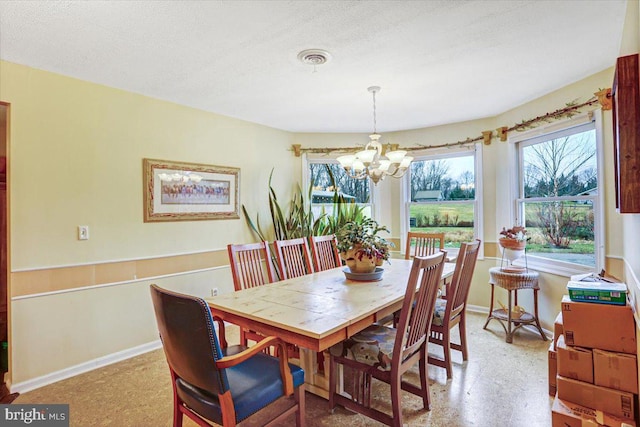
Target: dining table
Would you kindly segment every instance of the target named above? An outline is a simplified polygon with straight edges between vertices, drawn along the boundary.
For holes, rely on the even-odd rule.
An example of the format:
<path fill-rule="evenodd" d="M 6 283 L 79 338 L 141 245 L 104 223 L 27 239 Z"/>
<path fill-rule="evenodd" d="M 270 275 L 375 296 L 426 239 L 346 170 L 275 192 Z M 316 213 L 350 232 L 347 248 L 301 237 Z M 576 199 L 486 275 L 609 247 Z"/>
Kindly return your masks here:
<path fill-rule="evenodd" d="M 327 398 L 329 389 L 328 366 L 318 366 L 317 354 L 350 337 L 374 323 L 385 319 L 401 308 L 413 260 L 393 259 L 384 265 L 381 279 L 372 281 L 347 280 L 344 270 L 349 267 L 336 268 L 221 295 L 205 298 L 213 313 L 225 321 L 267 336 L 275 336 L 300 348 L 300 366 L 305 370 L 305 388 L 318 395 Z M 443 280 L 452 275 L 455 265 L 451 263 L 445 263 L 442 275 Z"/>

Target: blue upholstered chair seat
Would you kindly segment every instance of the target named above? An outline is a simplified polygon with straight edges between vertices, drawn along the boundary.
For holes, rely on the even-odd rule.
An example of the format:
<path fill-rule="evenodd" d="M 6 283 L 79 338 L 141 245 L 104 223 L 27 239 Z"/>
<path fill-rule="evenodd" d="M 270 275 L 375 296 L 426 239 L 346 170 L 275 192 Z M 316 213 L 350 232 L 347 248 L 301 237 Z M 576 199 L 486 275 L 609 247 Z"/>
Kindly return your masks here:
<path fill-rule="evenodd" d="M 226 369 L 226 374 L 233 397 L 236 414 L 236 421 L 240 422 L 284 395 L 278 359 L 265 354 L 258 354 L 240 364 Z M 220 417 L 221 412 L 218 397 L 190 385 L 178 378 L 176 382 L 176 388 L 178 395 L 185 403 L 189 407 L 210 420 L 219 424 L 223 423 Z M 304 383 L 304 372 L 300 367 L 289 364 L 293 379 L 293 386 L 297 387 Z M 233 355 L 247 348 L 242 346 L 230 346 L 224 355 Z"/>

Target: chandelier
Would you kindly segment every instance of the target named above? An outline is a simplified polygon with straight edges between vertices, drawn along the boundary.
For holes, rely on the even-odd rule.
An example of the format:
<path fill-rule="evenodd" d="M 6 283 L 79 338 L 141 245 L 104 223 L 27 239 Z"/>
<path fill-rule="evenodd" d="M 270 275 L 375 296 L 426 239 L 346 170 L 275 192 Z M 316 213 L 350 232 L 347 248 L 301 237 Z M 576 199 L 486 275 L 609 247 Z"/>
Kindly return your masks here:
<path fill-rule="evenodd" d="M 386 152 L 384 157 L 382 154 L 382 145 L 379 141 L 381 135 L 376 132 L 376 93 L 380 91 L 380 87 L 376 86 L 368 87 L 368 91 L 372 93 L 373 99 L 373 134 L 369 135 L 370 140 L 366 145 L 364 150 L 360 151 L 353 155 L 347 155 L 341 156 L 336 159 L 345 170 L 348 176 L 355 179 L 364 179 L 368 177 L 376 184 L 386 176 L 391 176 L 395 178 L 401 178 L 405 173 L 414 157 L 406 156 L 407 152 L 403 150 L 398 150 Z"/>

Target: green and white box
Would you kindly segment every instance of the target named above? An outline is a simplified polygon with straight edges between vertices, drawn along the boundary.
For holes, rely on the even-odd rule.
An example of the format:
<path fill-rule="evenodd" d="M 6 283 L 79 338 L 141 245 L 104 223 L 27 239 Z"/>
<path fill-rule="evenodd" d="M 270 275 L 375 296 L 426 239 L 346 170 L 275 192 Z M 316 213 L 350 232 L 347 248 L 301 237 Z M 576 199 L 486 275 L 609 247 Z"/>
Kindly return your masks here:
<path fill-rule="evenodd" d="M 616 283 L 605 281 L 576 281 L 570 280 L 567 286 L 570 300 L 580 302 L 588 302 L 609 304 L 626 305 L 627 287 L 625 283 Z"/>

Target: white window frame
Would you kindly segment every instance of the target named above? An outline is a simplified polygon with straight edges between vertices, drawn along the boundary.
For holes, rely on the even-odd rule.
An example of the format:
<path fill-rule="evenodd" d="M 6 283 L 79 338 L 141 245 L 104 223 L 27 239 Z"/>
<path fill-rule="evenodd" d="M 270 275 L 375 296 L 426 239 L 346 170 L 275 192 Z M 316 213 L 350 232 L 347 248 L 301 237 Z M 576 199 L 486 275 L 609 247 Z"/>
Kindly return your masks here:
<path fill-rule="evenodd" d="M 471 145 L 461 146 L 454 148 L 439 149 L 426 151 L 420 154 L 414 155 L 414 161 L 436 160 L 467 156 L 471 152 L 474 156 L 475 201 L 474 199 L 474 239 L 481 239 L 484 243 L 483 234 L 483 194 L 482 145 L 478 143 Z M 400 221 L 402 233 L 401 238 L 401 251 L 403 255 L 406 248 L 406 236 L 410 229 L 409 218 L 409 214 L 411 202 L 411 184 L 410 186 L 411 175 L 409 170 L 402 180 L 401 191 L 403 201 Z M 477 258 L 484 259 L 484 249 L 482 244 Z M 472 200 L 466 200 L 459 203 L 468 203 Z M 458 203 L 457 201 L 450 201 L 446 203 Z M 426 203 L 442 203 L 440 202 L 423 202 Z"/>
<path fill-rule="evenodd" d="M 338 156 L 327 155 L 325 154 L 315 155 L 311 153 L 303 153 L 301 157 L 302 163 L 302 176 L 303 188 L 308 189 L 310 182 L 309 165 L 313 163 L 318 164 L 323 164 L 330 163 L 339 164 L 336 159 Z M 377 208 L 376 200 L 378 199 L 379 195 L 377 187 L 367 178 L 369 185 L 369 191 L 370 199 L 368 204 L 364 203 L 360 203 L 360 205 L 370 206 L 372 220 L 377 220 L 379 217 L 379 212 Z M 306 190 L 304 197 L 307 198 Z M 307 202 L 312 203 L 309 199 Z"/>
<path fill-rule="evenodd" d="M 602 113 L 600 108 L 587 113 L 579 115 L 565 121 L 533 130 L 513 137 L 509 137 L 509 142 L 512 147 L 510 155 L 517 167 L 511 172 L 512 181 L 511 190 L 513 203 L 511 216 L 513 224 L 520 224 L 522 215 L 522 203 L 541 201 L 537 198 L 524 198 L 524 190 L 522 173 L 523 169 L 523 160 L 520 154 L 520 147 L 555 138 L 588 130 L 589 126 L 594 128 L 596 137 L 596 156 L 598 187 L 598 194 L 594 196 L 576 196 L 575 199 L 588 199 L 593 201 L 594 225 L 594 248 L 596 265 L 593 267 L 531 255 L 527 254 L 527 266 L 532 269 L 567 277 L 577 274 L 601 271 L 605 266 L 604 247 L 604 218 L 603 199 L 604 183 Z M 524 264 L 521 259 L 514 264 Z M 544 200 L 548 201 L 553 199 L 545 198 Z"/>

